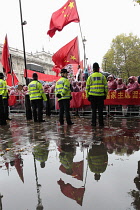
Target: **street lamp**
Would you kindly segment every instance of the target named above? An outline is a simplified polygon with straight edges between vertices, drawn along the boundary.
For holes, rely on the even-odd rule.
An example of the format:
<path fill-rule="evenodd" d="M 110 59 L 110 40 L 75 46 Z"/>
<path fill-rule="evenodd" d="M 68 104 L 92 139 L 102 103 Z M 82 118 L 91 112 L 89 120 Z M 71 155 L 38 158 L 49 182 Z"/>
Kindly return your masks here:
<path fill-rule="evenodd" d="M 24 34 L 23 26 L 27 24 L 27 22 L 25 21 L 23 21 L 22 16 L 22 11 L 21 0 L 19 0 L 20 13 L 21 23 L 22 37 L 23 46 L 24 60 L 25 74 L 26 85 L 28 85 L 27 73 L 26 62 L 26 56 L 25 47 Z"/>
<path fill-rule="evenodd" d="M 86 67 L 86 57 L 85 46 L 85 42 L 88 41 L 84 38 L 86 37 L 84 36 L 82 41 L 83 43 L 84 55 L 84 71 Z"/>

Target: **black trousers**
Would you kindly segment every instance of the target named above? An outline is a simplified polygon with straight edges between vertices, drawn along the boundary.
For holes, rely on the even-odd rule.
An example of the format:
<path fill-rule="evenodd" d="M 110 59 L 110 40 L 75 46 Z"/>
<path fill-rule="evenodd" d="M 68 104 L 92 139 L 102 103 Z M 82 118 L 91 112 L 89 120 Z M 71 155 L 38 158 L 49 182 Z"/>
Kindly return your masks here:
<path fill-rule="evenodd" d="M 91 96 L 91 101 L 92 117 L 92 124 L 96 125 L 97 111 L 98 109 L 98 117 L 99 125 L 103 125 L 104 124 L 103 120 L 103 116 L 104 100 L 104 96 Z"/>
<path fill-rule="evenodd" d="M 9 114 L 8 103 L 8 99 L 3 99 L 3 103 L 4 107 L 5 118 L 8 119 L 9 118 Z"/>
<path fill-rule="evenodd" d="M 63 124 L 64 122 L 64 113 L 65 113 L 67 124 L 70 124 L 71 123 L 70 110 L 70 100 L 68 99 L 63 99 L 57 102 L 59 102 L 59 109 L 60 107 L 59 116 L 59 120 L 60 124 Z"/>
<path fill-rule="evenodd" d="M 41 99 L 34 99 L 36 100 L 31 100 L 31 104 L 33 115 L 34 122 L 38 122 L 37 121 L 41 122 L 43 119 L 43 100 Z"/>

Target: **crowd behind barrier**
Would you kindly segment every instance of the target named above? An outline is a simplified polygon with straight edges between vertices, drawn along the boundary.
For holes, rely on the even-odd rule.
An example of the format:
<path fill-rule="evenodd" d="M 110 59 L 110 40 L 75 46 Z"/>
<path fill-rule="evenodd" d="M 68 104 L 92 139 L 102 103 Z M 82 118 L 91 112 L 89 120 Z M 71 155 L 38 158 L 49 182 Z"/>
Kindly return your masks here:
<path fill-rule="evenodd" d="M 140 90 L 139 86 L 138 89 L 134 90 L 128 91 L 127 86 L 126 86 L 125 90 L 118 91 L 114 90 L 109 90 L 106 100 L 104 101 L 105 107 L 109 107 L 104 109 L 106 110 L 104 111 L 110 112 L 112 107 L 114 112 L 118 110 L 124 111 L 123 110 L 124 106 L 133 106 L 133 110 L 131 111 L 135 112 L 135 111 L 139 113 L 140 101 Z M 91 111 L 90 104 L 90 103 L 86 97 L 86 92 L 85 94 L 86 86 L 86 81 L 77 81 L 71 80 L 72 99 L 70 103 L 70 108 L 73 110 L 77 109 L 78 110 L 83 112 L 90 111 Z M 25 95 L 28 94 L 28 90 L 27 86 L 25 86 L 17 85 L 17 86 L 9 88 L 9 103 L 10 111 L 17 111 L 17 112 L 21 111 L 25 112 Z M 56 81 L 51 82 L 53 83 L 46 83 L 43 85 L 44 91 L 46 94 L 48 99 L 48 103 L 50 111 L 57 111 L 59 108 L 57 101 L 57 99 L 54 92 L 55 91 L 55 87 Z M 117 80 L 115 79 L 116 84 L 117 84 Z M 108 84 L 108 86 L 112 86 L 110 85 Z M 115 106 L 115 110 L 114 108 L 113 106 Z M 119 77 L 118 80 L 119 82 Z"/>

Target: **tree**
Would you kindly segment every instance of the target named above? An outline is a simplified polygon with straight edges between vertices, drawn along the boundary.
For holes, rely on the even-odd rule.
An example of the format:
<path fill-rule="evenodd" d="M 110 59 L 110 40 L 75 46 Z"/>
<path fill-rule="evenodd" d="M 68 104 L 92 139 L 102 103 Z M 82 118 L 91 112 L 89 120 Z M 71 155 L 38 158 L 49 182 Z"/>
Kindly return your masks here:
<path fill-rule="evenodd" d="M 140 68 L 140 38 L 139 38 L 131 33 L 127 36 L 126 34 L 121 34 L 119 35 L 114 39 L 112 41 L 111 47 L 104 56 L 103 58 L 102 65 L 103 70 L 111 73 L 112 74 L 117 77 L 121 77 L 124 79 L 128 79 L 128 77 L 133 76 L 139 76 Z"/>
<path fill-rule="evenodd" d="M 140 0 L 134 0 L 136 3 L 140 4 Z"/>

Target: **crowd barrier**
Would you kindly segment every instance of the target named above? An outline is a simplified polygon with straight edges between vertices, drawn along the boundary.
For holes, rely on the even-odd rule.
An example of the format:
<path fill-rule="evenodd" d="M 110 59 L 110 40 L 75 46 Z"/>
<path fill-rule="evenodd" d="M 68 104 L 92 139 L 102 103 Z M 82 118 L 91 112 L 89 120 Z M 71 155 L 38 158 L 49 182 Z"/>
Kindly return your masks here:
<path fill-rule="evenodd" d="M 105 109 L 105 111 L 108 112 L 122 112 L 122 107 L 123 107 L 127 106 L 131 108 L 131 110 L 127 110 L 131 112 L 137 111 L 135 112 L 139 113 L 140 111 L 140 90 L 135 90 L 137 91 L 134 91 L 130 94 L 124 91 L 117 92 L 115 91 L 109 91 L 109 92 L 105 101 L 104 99 Z M 70 108 L 73 110 L 78 109 L 83 112 L 90 111 L 91 113 L 90 103 L 86 97 L 86 93 L 84 92 L 72 92 L 72 99 L 70 102 Z M 14 110 L 16 112 L 22 111 L 25 112 L 25 96 L 13 95 L 12 94 L 9 98 L 9 103 L 10 111 Z M 53 93 L 48 95 L 47 94 L 48 100 L 48 104 L 50 112 L 53 111 L 57 112 L 59 108 L 59 106 L 57 100 L 57 99 Z M 134 109 L 133 111 L 132 109 L 133 107 Z"/>

